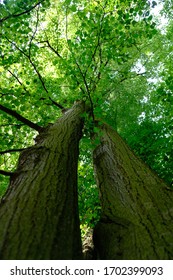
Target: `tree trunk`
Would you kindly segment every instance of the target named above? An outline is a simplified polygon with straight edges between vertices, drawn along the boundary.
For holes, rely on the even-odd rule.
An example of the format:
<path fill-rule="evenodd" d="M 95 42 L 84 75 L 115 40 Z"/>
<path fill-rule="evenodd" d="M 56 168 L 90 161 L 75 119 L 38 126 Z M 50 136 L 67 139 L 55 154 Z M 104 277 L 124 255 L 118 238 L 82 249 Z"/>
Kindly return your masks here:
<path fill-rule="evenodd" d="M 101 144 L 93 151 L 93 158 L 97 184 L 99 188 L 102 211 L 102 216 L 95 228 L 93 237 L 97 254 L 97 258 L 104 259 L 140 259 L 173 259 L 173 228 L 172 224 L 173 216 L 173 193 L 167 186 L 147 165 L 137 158 L 117 133 L 107 125 L 102 125 L 102 131 Z"/>
<path fill-rule="evenodd" d="M 83 121 L 80 114 L 84 111 L 84 104 L 80 103 L 75 105 L 62 116 L 55 124 L 50 126 L 41 133 L 37 138 L 37 144 L 21 153 L 17 170 L 11 179 L 11 182 L 5 196 L 1 202 L 0 209 L 0 259 L 81 259 L 82 255 L 78 209 L 77 192 L 77 171 L 79 148 L 79 141 L 82 135 Z"/>

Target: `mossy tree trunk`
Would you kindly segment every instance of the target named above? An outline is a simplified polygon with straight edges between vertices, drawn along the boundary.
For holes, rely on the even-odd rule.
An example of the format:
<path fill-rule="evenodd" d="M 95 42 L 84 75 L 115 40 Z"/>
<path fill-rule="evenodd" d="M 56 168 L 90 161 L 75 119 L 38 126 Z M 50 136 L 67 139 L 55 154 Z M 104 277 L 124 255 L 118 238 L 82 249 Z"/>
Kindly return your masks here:
<path fill-rule="evenodd" d="M 79 149 L 79 141 L 82 135 L 83 122 L 81 115 L 84 109 L 84 104 L 76 104 L 69 110 L 53 125 L 51 125 L 38 136 L 36 145 L 28 149 L 21 153 L 17 170 L 11 179 L 10 185 L 0 205 L 0 259 L 78 259 L 82 258 L 77 195 L 77 169 Z"/>
<path fill-rule="evenodd" d="M 173 259 L 173 194 L 162 180 L 139 159 L 133 153 L 119 135 L 111 128 L 107 125 L 102 125 L 102 132 L 101 143 L 94 151 L 93 156 L 95 172 L 98 186 L 100 190 L 100 196 L 102 211 L 102 216 L 94 230 L 94 238 L 95 248 L 97 252 L 97 258 L 106 259 Z"/>

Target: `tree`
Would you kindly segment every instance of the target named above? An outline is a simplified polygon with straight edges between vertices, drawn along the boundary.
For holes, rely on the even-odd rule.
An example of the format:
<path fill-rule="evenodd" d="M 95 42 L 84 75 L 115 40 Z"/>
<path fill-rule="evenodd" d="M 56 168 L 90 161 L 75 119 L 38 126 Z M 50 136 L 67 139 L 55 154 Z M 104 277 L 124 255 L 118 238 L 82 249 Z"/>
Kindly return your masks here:
<path fill-rule="evenodd" d="M 171 223 L 172 217 L 172 206 L 173 194 L 166 184 L 139 159 L 137 158 L 120 137 L 112 128 L 105 124 L 101 127 L 103 133 L 101 143 L 94 151 L 93 155 L 94 159 L 94 165 L 97 178 L 97 184 L 100 190 L 102 211 L 101 219 L 95 227 L 94 237 L 96 250 L 100 259 L 173 259 L 172 240 L 172 227 Z"/>
<path fill-rule="evenodd" d="M 83 121 L 80 116 L 84 109 L 83 104 L 78 104 L 64 114 L 56 123 L 45 128 L 36 139 L 36 144 L 32 147 L 27 149 L 21 153 L 17 170 L 11 176 L 11 181 L 6 193 L 1 202 L 0 209 L 0 217 L 1 225 L 0 230 L 1 234 L 0 247 L 0 259 L 81 259 L 81 245 L 78 210 L 77 199 L 77 170 L 79 143 L 82 132 Z"/>
<path fill-rule="evenodd" d="M 77 171 L 78 147 L 80 151 L 78 167 L 79 197 L 79 208 L 82 231 L 87 224 L 93 228 L 100 218 L 100 205 L 92 168 L 92 150 L 97 151 L 108 134 L 102 127 L 104 120 L 126 138 L 136 152 L 147 162 L 148 157 L 141 152 L 141 147 L 138 142 L 139 134 L 134 137 L 134 131 L 138 131 L 146 135 L 144 114 L 148 116 L 151 132 L 156 131 L 156 140 L 160 132 L 168 139 L 170 127 L 168 122 L 155 131 L 154 120 L 161 125 L 162 116 L 154 119 L 153 112 L 157 117 L 163 108 L 166 114 L 170 112 L 170 108 L 158 102 L 157 95 L 159 88 L 159 80 L 155 89 L 148 79 L 153 78 L 157 67 L 157 59 L 153 59 L 155 52 L 156 41 L 165 38 L 158 29 L 151 13 L 156 5 L 156 1 L 124 1 L 120 4 L 117 0 L 94 1 L 45 1 L 20 1 L 6 0 L 1 4 L 1 62 L 0 66 L 1 78 L 1 122 L 2 138 L 1 177 L 11 177 L 9 186 L 1 204 L 2 233 L 1 244 L 1 258 L 81 258 L 81 250 L 77 198 Z M 110 177 L 104 173 L 104 181 L 108 182 L 101 197 L 101 216 L 106 217 L 106 233 L 111 221 L 117 220 L 116 205 L 112 201 L 113 218 L 106 214 L 104 203 L 107 199 L 107 191 L 116 195 L 110 183 Z M 162 146 L 160 160 L 149 157 L 149 163 L 165 178 L 166 174 L 163 155 L 166 151 L 169 158 L 168 147 Z M 139 220 L 134 215 L 125 217 L 121 206 L 120 220 L 129 225 L 129 230 L 133 229 L 140 234 L 143 229 Z M 166 186 L 141 163 L 141 169 L 153 178 L 153 188 L 157 188 L 157 181 L 165 189 L 162 193 L 164 198 L 164 203 L 169 203 Z M 23 203 L 21 188 L 25 177 L 25 200 L 30 206 L 22 215 L 21 211 L 14 214 L 14 224 L 11 219 L 14 206 L 19 208 Z M 137 168 L 124 153 L 124 145 L 119 137 L 113 133 L 110 138 L 111 145 L 115 146 L 115 138 L 119 143 L 122 157 L 127 160 L 126 165 L 133 165 Z M 35 209 L 35 215 L 33 219 L 34 199 L 41 190 L 43 177 L 49 178 L 50 174 L 52 186 L 45 179 L 44 188 L 47 193 L 41 192 L 39 198 L 40 203 Z M 100 257 L 107 258 L 129 257 L 124 251 L 121 256 L 117 251 L 113 257 L 110 249 L 105 256 L 104 249 L 100 245 L 99 252 Z M 44 227 L 46 238 L 45 247 L 40 251 L 40 235 L 46 222 L 51 226 Z M 101 165 L 106 167 L 107 157 L 100 163 L 95 162 L 99 188 L 102 175 L 98 172 Z M 136 176 L 135 171 L 129 184 L 132 188 L 132 194 L 135 201 Z M 152 258 L 171 258 L 171 254 L 160 251 L 156 254 L 152 253 Z M 21 216 L 23 220 L 14 245 L 12 237 Z M 33 234 L 29 241 L 33 244 L 31 248 L 22 234 L 22 228 Z M 104 226 L 102 218 L 96 227 L 95 233 L 100 241 L 102 237 L 97 229 L 101 226 L 101 234 Z M 62 218 L 53 223 L 48 217 L 46 208 L 51 218 L 56 213 L 62 214 Z M 122 180 L 121 184 L 124 189 L 124 200 L 129 202 L 129 207 L 133 207 L 133 201 L 128 198 Z M 131 256 L 138 258 L 150 258 L 144 253 L 134 252 Z M 153 247 L 164 246 L 167 250 L 167 244 L 157 239 Z M 152 230 L 151 240 L 145 230 L 146 243 L 148 247 L 152 238 L 156 238 Z M 158 206 L 158 200 L 161 205 L 160 213 L 165 211 L 159 198 L 152 201 Z M 114 230 L 118 226 L 114 224 L 112 232 L 113 239 L 111 243 L 114 250 Z M 141 176 L 142 185 L 148 187 L 145 176 Z M 4 180 L 0 191 L 4 192 L 8 180 Z M 139 191 L 141 205 L 145 205 L 143 194 Z M 113 152 L 113 162 L 118 162 L 117 154 Z M 68 234 L 70 236 L 68 245 L 63 242 Z M 56 143 L 50 139 L 61 134 Z M 149 153 L 150 144 L 146 144 L 144 150 Z M 56 242 L 60 252 L 52 250 Z M 19 251 L 18 248 L 21 235 L 23 242 Z M 16 165 L 19 153 L 21 153 L 17 170 Z M 143 214 L 144 225 L 148 216 Z M 165 228 L 161 227 L 157 231 L 162 233 Z M 114 169 L 112 175 L 115 181 L 116 174 Z M 39 221 L 39 213 L 45 213 Z M 33 146 L 34 136 L 38 142 Z M 124 180 L 131 175 L 126 172 Z M 129 246 L 123 241 L 120 246 Z M 123 235 L 129 233 L 120 229 Z M 61 166 L 66 172 L 61 174 Z M 36 173 L 38 179 L 32 181 Z M 8 200 L 13 194 L 12 203 Z M 160 222 L 162 215 L 157 213 Z M 38 172 L 41 167 L 44 174 Z M 167 164 L 171 171 L 171 163 Z M 71 181 L 67 182 L 69 174 Z M 45 201 L 45 194 L 49 199 Z M 66 229 L 70 224 L 70 231 Z M 31 240 L 38 240 L 34 244 Z M 151 220 L 155 219 L 153 213 Z M 140 143 L 144 140 L 141 136 Z M 65 156 L 59 157 L 59 153 Z M 33 229 L 33 221 L 36 225 Z M 59 152 L 54 154 L 55 149 Z M 49 168 L 50 172 L 46 175 Z"/>

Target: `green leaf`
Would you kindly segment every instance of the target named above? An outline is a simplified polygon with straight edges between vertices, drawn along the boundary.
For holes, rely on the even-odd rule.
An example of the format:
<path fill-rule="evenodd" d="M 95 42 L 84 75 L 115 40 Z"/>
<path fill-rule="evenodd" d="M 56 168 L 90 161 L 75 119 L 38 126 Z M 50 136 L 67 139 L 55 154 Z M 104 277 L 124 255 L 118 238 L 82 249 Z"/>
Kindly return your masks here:
<path fill-rule="evenodd" d="M 75 5 L 73 5 L 69 8 L 71 8 L 72 12 L 76 12 L 76 10 L 77 10 Z"/>

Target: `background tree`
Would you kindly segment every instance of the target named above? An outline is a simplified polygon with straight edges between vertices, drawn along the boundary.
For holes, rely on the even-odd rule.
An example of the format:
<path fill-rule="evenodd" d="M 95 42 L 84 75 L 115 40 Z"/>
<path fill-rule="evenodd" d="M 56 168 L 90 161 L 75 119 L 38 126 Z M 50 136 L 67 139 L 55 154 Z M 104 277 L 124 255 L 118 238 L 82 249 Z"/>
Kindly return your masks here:
<path fill-rule="evenodd" d="M 90 142 L 90 136 L 98 132 L 98 128 L 94 124 L 96 119 L 104 120 L 118 131 L 135 151 L 170 184 L 172 180 L 171 176 L 172 164 L 171 156 L 172 152 L 171 124 L 172 120 L 171 94 L 171 57 L 165 58 L 165 53 L 170 53 L 172 43 L 170 35 L 171 25 L 163 34 L 157 27 L 152 11 L 158 4 L 154 1 L 124 1 L 120 3 L 114 0 L 102 1 L 50 1 L 18 1 L 8 0 L 0 3 L 1 21 L 1 63 L 0 67 L 1 81 L 1 141 L 1 194 L 5 191 L 8 179 L 3 175 L 9 175 L 15 168 L 18 155 L 17 150 L 33 145 L 33 139 L 37 135 L 25 120 L 29 120 L 40 127 L 45 127 L 49 122 L 54 123 L 61 114 L 60 109 L 71 107 L 75 100 L 84 100 L 91 109 L 83 114 L 85 121 L 83 136 L 80 145 L 79 178 L 79 205 L 82 228 L 87 224 L 93 227 L 99 218 L 100 206 L 92 169 L 92 151 L 99 143 L 100 136 Z"/>

